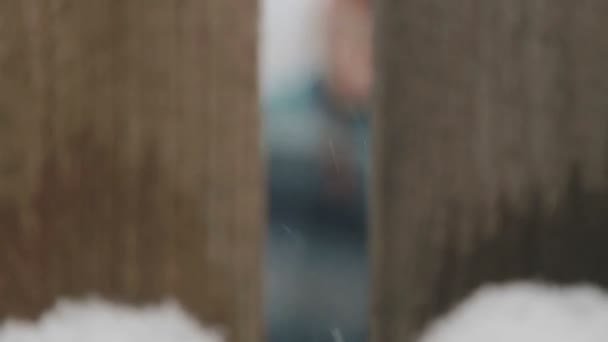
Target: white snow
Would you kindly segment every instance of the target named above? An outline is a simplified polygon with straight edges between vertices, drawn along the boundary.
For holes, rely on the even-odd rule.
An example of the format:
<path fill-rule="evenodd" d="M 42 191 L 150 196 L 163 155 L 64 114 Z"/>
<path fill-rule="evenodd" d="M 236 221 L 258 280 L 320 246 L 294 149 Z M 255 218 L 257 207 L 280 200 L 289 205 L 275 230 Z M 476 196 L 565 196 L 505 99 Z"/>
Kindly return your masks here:
<path fill-rule="evenodd" d="M 172 301 L 166 301 L 160 304 L 143 307 L 135 307 L 108 302 L 97 298 L 89 298 L 81 301 L 69 300 L 59 301 L 51 310 L 42 315 L 37 322 L 32 322 L 10 319 L 0 325 L 0 342 L 178 342 L 219 342 L 223 341 L 221 333 L 217 329 L 203 328 L 176 303 Z"/>
<path fill-rule="evenodd" d="M 598 288 L 588 285 L 581 285 L 566 287 L 536 283 L 523 282 L 504 285 L 495 285 L 483 287 L 445 316 L 434 322 L 418 342 L 608 342 L 608 294 Z"/>

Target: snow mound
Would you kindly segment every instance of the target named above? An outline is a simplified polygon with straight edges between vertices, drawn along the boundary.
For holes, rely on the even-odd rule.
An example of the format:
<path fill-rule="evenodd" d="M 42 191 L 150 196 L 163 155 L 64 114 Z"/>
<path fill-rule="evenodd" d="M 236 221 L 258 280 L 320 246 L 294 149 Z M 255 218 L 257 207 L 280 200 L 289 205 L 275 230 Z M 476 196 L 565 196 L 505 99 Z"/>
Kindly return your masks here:
<path fill-rule="evenodd" d="M 445 316 L 434 322 L 422 336 L 419 342 L 596 342 L 608 342 L 608 294 L 598 288 L 586 285 L 562 287 L 536 283 L 515 283 L 506 285 L 495 285 L 483 287 Z"/>
<path fill-rule="evenodd" d="M 158 305 L 152 305 L 144 307 L 135 307 L 107 302 L 97 298 L 90 298 L 85 300 L 77 301 L 62 300 L 57 303 L 54 308 L 47 312 L 36 322 L 29 322 L 10 319 L 0 325 L 0 342 L 176 342 L 219 342 L 223 341 L 221 334 L 215 329 L 203 328 L 176 303 L 172 301 L 166 301 Z"/>

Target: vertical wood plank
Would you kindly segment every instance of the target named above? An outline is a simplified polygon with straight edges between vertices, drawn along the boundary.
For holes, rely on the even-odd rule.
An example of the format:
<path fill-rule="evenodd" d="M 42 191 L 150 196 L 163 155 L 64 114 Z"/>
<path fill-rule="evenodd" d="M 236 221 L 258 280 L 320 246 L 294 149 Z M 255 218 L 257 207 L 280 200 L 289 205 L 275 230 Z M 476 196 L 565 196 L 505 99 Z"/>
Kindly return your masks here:
<path fill-rule="evenodd" d="M 600 34 L 605 28 L 608 5 L 600 0 L 571 1 L 491 1 L 469 0 L 452 3 L 438 0 L 378 0 L 377 5 L 377 67 L 379 75 L 377 93 L 378 114 L 375 119 L 376 149 L 373 239 L 374 281 L 373 335 L 375 341 L 412 341 L 426 323 L 484 282 L 526 278 L 539 278 L 561 282 L 592 281 L 608 286 L 608 274 L 600 261 L 608 257 L 605 246 L 608 241 L 608 127 L 608 43 Z"/>
<path fill-rule="evenodd" d="M 256 84 L 257 2 L 253 0 L 228 1 L 216 0 L 107 0 L 85 1 L 63 0 L 8 0 L 0 3 L 0 214 L 0 315 L 33 315 L 48 307 L 58 296 L 77 296 L 96 291 L 115 299 L 146 303 L 172 294 L 201 319 L 227 326 L 232 341 L 254 341 L 260 338 L 260 279 L 262 228 L 262 181 L 258 148 L 259 125 Z"/>

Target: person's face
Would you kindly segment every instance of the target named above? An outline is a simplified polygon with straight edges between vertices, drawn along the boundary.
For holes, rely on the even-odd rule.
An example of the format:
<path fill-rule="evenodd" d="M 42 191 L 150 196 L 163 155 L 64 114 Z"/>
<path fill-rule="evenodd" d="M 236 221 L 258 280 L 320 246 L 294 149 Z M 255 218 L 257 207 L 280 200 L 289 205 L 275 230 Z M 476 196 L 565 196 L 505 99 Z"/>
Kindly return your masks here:
<path fill-rule="evenodd" d="M 334 86 L 340 95 L 344 97 L 346 101 L 367 101 L 371 92 L 372 81 L 373 77 L 372 72 L 371 52 L 372 36 L 372 28 L 369 10 L 353 0 L 340 0 L 340 4 L 333 9 L 334 13 L 330 16 L 331 36 L 329 41 L 330 63 L 330 72 Z"/>

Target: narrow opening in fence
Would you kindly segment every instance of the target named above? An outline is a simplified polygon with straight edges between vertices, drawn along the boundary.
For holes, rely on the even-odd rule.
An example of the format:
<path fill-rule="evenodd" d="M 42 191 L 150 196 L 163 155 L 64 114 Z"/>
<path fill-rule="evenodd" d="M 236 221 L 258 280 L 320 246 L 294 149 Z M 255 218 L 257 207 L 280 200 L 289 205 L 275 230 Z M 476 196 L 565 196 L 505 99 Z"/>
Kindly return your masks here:
<path fill-rule="evenodd" d="M 358 0 L 262 0 L 261 5 L 260 82 L 263 123 L 262 144 L 267 169 L 268 227 L 264 276 L 265 298 L 264 310 L 268 341 L 276 342 L 295 341 L 367 341 L 369 285 L 367 244 L 368 184 L 370 161 L 370 98 L 373 76 L 371 64 L 371 19 L 369 2 Z"/>

